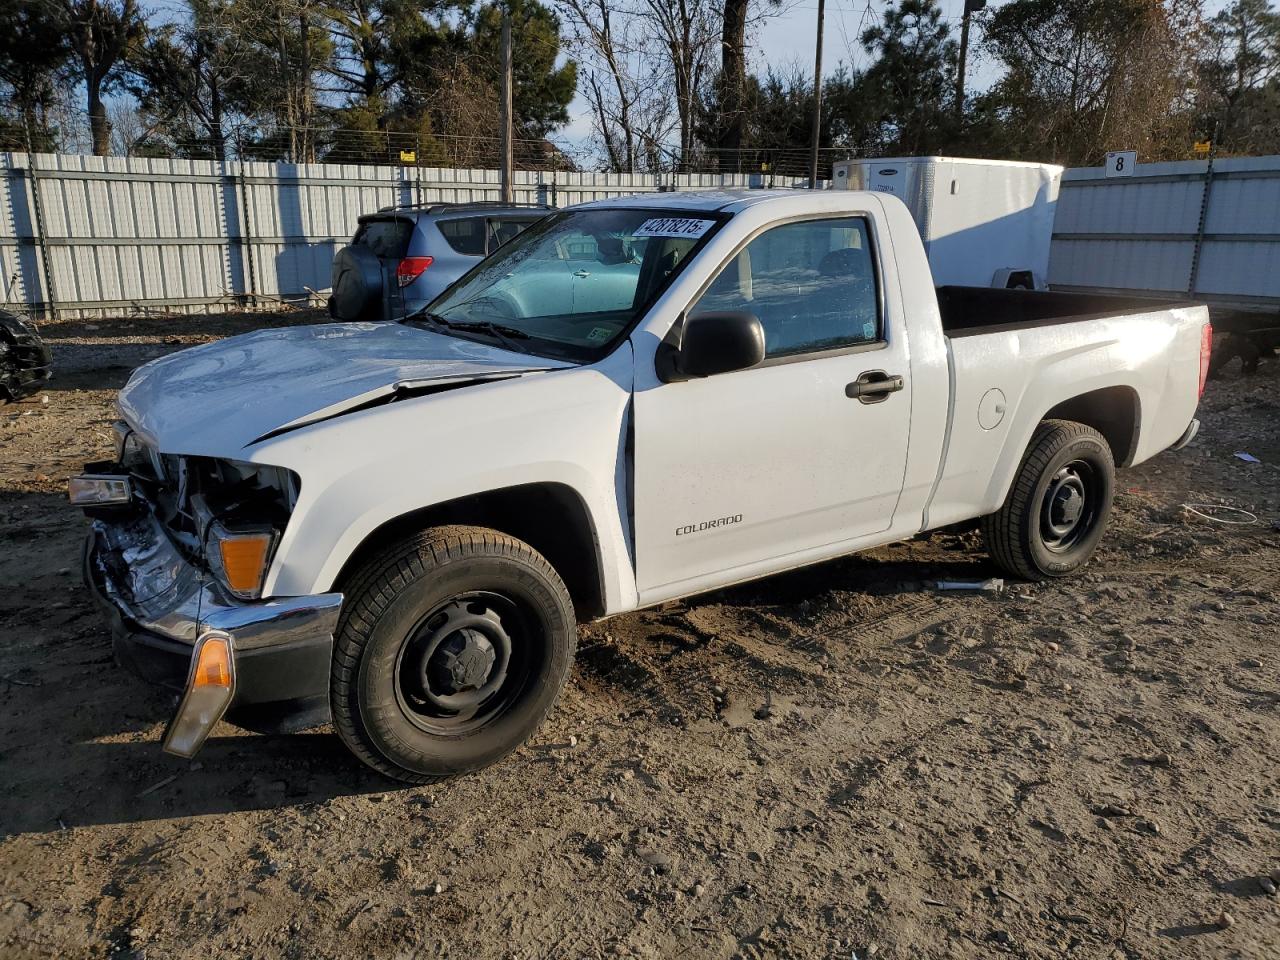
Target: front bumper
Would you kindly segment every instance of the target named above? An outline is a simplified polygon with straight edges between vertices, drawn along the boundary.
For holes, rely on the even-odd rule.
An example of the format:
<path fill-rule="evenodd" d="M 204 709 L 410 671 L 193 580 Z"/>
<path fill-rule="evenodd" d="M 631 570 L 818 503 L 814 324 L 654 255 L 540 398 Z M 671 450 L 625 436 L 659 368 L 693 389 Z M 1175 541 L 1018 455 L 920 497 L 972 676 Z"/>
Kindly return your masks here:
<path fill-rule="evenodd" d="M 251 729 L 269 731 L 302 729 L 328 720 L 328 690 L 333 638 L 342 600 L 340 592 L 248 602 L 236 599 L 207 573 L 189 563 L 150 511 L 123 511 L 119 519 L 93 519 L 84 554 L 84 580 L 110 623 L 116 660 L 145 680 L 181 695 L 190 680 L 193 650 L 198 639 L 212 632 L 230 636 L 236 677 L 234 696 L 226 712 L 227 719 Z"/>

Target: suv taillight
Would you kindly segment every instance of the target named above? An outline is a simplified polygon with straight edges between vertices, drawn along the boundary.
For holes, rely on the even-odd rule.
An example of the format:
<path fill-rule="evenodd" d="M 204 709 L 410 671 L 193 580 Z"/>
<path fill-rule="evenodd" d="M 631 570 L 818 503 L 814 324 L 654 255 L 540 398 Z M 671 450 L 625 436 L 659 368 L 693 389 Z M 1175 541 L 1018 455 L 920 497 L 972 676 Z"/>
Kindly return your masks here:
<path fill-rule="evenodd" d="M 1206 322 L 1202 330 L 1200 356 L 1199 397 L 1203 396 L 1205 389 L 1210 366 L 1213 331 L 1211 323 Z"/>
<path fill-rule="evenodd" d="M 433 257 L 429 256 L 406 257 L 399 261 L 396 271 L 396 276 L 399 287 L 404 287 L 415 281 L 433 262 Z"/>

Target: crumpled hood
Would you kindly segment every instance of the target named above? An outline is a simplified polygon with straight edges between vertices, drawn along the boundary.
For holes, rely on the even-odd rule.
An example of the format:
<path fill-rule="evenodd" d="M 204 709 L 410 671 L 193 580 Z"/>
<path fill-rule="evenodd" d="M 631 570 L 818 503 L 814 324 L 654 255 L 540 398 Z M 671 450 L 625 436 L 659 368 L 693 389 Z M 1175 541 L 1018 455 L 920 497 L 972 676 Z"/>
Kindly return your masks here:
<path fill-rule="evenodd" d="M 329 418 L 402 389 L 491 379 L 568 366 L 566 362 L 534 357 L 397 323 L 338 323 L 264 330 L 213 342 L 159 358 L 137 369 L 119 395 L 118 409 L 133 428 L 164 453 L 231 457 L 265 435 Z"/>

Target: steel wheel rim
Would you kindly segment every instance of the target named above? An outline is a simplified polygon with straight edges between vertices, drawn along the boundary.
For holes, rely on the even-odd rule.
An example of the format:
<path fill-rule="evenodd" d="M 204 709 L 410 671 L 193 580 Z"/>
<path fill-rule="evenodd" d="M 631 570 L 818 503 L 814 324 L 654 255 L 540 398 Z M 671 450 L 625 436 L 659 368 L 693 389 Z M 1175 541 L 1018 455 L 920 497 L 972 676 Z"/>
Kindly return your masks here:
<path fill-rule="evenodd" d="M 1092 465 L 1083 460 L 1074 460 L 1060 467 L 1050 479 L 1041 501 L 1040 518 L 1040 533 L 1043 546 L 1051 552 L 1060 553 L 1068 551 L 1078 545 L 1093 529 L 1100 497 L 1097 474 Z"/>
<path fill-rule="evenodd" d="M 454 736 L 471 733 L 499 719 L 517 704 L 529 686 L 537 653 L 535 621 L 529 609 L 518 601 L 497 592 L 475 591 L 458 595 L 436 605 L 410 629 L 397 654 L 394 675 L 397 702 L 405 719 L 424 732 L 438 736 Z"/>

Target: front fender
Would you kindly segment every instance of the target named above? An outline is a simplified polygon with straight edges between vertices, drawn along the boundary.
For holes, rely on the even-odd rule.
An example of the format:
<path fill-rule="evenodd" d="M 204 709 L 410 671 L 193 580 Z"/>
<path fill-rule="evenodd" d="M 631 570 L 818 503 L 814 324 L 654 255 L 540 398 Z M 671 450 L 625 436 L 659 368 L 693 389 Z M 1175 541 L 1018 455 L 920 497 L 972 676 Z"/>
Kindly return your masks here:
<path fill-rule="evenodd" d="M 272 597 L 327 592 L 357 548 L 379 527 L 407 514 L 462 498 L 526 484 L 555 483 L 573 490 L 585 507 L 595 535 L 606 611 L 610 612 L 635 606 L 635 586 L 626 516 L 625 426 L 630 404 L 632 363 L 629 343 L 592 366 L 550 371 L 399 402 L 323 422 L 261 444 L 253 459 L 289 466 L 302 478 L 299 498 L 268 574 L 264 593 Z"/>

